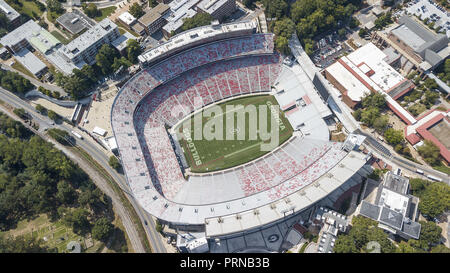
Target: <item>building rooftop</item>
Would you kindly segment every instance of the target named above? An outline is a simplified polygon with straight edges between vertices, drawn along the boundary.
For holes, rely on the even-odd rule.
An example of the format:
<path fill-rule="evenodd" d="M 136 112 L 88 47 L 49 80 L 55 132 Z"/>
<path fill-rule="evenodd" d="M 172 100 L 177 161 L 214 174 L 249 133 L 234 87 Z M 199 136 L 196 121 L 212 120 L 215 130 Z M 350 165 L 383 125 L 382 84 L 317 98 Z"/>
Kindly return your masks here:
<path fill-rule="evenodd" d="M 151 25 L 154 22 L 160 18 L 170 9 L 169 5 L 167 5 L 163 3 L 159 3 L 157 6 L 151 9 L 138 19 L 139 22 L 144 25 L 147 26 Z"/>
<path fill-rule="evenodd" d="M 388 172 L 385 177 L 385 181 L 384 182 L 383 187 L 398 193 L 400 194 L 407 195 L 409 186 L 409 182 L 408 178 L 398 175 L 395 174 L 391 172 Z"/>
<path fill-rule="evenodd" d="M 42 53 L 44 54 L 56 46 L 60 44 L 60 41 L 57 39 L 50 33 L 46 30 L 40 26 L 33 20 L 30 20 L 23 24 L 0 39 L 0 43 L 6 46 L 11 47 L 17 44 L 25 39 L 26 40 Z"/>
<path fill-rule="evenodd" d="M 72 11 L 74 12 L 69 12 L 65 13 L 56 19 L 56 21 L 71 33 L 73 34 L 77 34 L 83 31 L 84 29 L 93 27 L 95 24 L 88 16 L 84 15 L 81 11 L 77 10 Z"/>
<path fill-rule="evenodd" d="M 400 236 L 403 233 L 413 238 L 418 239 L 420 232 L 420 224 L 414 221 L 415 215 L 415 211 L 417 208 L 417 203 L 416 198 L 408 194 L 409 181 L 407 178 L 396 175 L 390 172 L 388 172 L 385 176 L 383 183 L 378 188 L 375 204 L 370 203 L 365 200 L 361 202 L 359 213 L 362 215 L 377 221 L 382 224 L 380 227 L 387 229 L 395 233 L 399 232 Z"/>
<path fill-rule="evenodd" d="M 128 25 L 130 25 L 134 23 L 137 19 L 127 11 L 123 13 L 118 17 L 121 21 L 122 21 Z"/>
<path fill-rule="evenodd" d="M 168 4 L 171 11 L 167 13 L 164 17 L 168 22 L 163 28 L 167 33 L 171 33 L 172 31 L 176 31 L 184 24 L 183 20 L 187 18 L 191 18 L 197 14 L 197 11 L 193 9 L 198 2 L 198 0 L 174 0 Z"/>
<path fill-rule="evenodd" d="M 120 36 L 110 44 L 115 47 L 117 50 L 121 51 L 127 47 L 127 44 L 128 40 L 132 39 L 136 39 L 137 38 L 128 32 L 125 32 L 124 34 Z"/>
<path fill-rule="evenodd" d="M 443 34 L 437 34 L 428 29 L 412 18 L 406 15 L 404 15 L 398 19 L 399 26 L 390 31 L 409 46 L 427 62 L 432 66 L 436 65 L 449 55 L 443 56 L 439 52 L 448 47 L 449 41 L 448 37 Z"/>
<path fill-rule="evenodd" d="M 398 96 L 408 91 L 414 86 L 399 73 L 387 63 L 383 60 L 387 57 L 381 50 L 372 43 L 369 43 L 364 46 L 356 50 L 350 54 L 341 58 L 325 70 L 338 81 L 347 91 L 347 96 L 354 101 L 359 102 L 365 94 L 374 91 L 385 95 L 388 105 L 393 108 L 393 111 L 398 115 L 408 124 L 412 124 L 416 122 L 415 118 L 395 101 Z M 403 89 L 398 88 L 403 86 Z"/>
<path fill-rule="evenodd" d="M 10 22 L 11 21 L 12 21 L 21 16 L 20 15 L 20 14 L 9 5 L 3 0 L 0 0 L 0 12 L 4 13 Z"/>
<path fill-rule="evenodd" d="M 221 8 L 224 4 L 228 2 L 228 0 L 201 0 L 196 6 L 209 14 L 210 14 L 214 13 L 217 9 Z"/>
<path fill-rule="evenodd" d="M 117 25 L 110 20 L 109 18 L 105 18 L 93 27 L 66 45 L 61 49 L 64 54 L 70 59 L 72 59 L 81 52 L 88 48 L 107 35 L 117 29 Z"/>
<path fill-rule="evenodd" d="M 37 23 L 32 20 L 28 21 L 7 34 L 0 39 L 0 43 L 5 46 L 11 46 L 16 44 L 20 42 L 25 39 L 29 38 L 33 36 L 33 33 L 38 33 L 41 31 L 42 27 L 40 27 Z"/>
<path fill-rule="evenodd" d="M 46 68 L 46 65 L 37 57 L 31 52 L 27 49 L 22 49 L 22 50 L 14 55 L 15 58 L 29 71 L 34 75 L 36 75 L 40 72 Z"/>

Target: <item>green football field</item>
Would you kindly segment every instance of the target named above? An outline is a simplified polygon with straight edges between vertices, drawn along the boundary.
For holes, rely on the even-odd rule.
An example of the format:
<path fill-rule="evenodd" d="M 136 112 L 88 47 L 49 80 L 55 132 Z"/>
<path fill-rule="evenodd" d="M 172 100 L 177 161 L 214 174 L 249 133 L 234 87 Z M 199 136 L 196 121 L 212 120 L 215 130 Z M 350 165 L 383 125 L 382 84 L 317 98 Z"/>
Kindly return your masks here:
<path fill-rule="evenodd" d="M 292 136 L 293 130 L 291 126 L 281 110 L 280 110 L 276 99 L 270 95 L 258 95 L 231 100 L 218 105 L 223 113 L 215 114 L 205 115 L 209 108 L 192 116 L 174 129 L 184 151 L 185 157 L 190 167 L 191 172 L 210 172 L 230 168 L 247 162 L 257 158 L 267 153 L 282 144 Z M 277 118 L 274 126 L 278 126 L 278 142 L 276 137 L 262 137 L 260 132 L 271 132 L 272 122 L 272 115 Z M 195 131 L 194 120 L 202 120 L 202 124 L 195 129 L 202 134 L 201 138 L 195 136 Z M 242 109 L 254 109 L 253 111 L 243 112 L 239 113 L 231 109 L 230 106 L 238 107 L 242 105 Z M 215 139 L 209 140 L 204 134 L 205 130 L 208 132 L 215 132 Z M 261 149 L 261 144 L 266 144 L 275 143 L 268 149 Z M 278 115 L 270 110 L 272 106 L 276 107 L 279 111 Z M 260 109 L 260 105 L 267 109 L 265 114 Z M 266 130 L 260 125 L 267 124 Z M 215 125 L 222 122 L 222 127 Z M 231 127 L 226 125 L 231 123 Z M 251 116 L 256 118 L 249 119 Z M 191 126 L 187 126 L 190 122 Z"/>

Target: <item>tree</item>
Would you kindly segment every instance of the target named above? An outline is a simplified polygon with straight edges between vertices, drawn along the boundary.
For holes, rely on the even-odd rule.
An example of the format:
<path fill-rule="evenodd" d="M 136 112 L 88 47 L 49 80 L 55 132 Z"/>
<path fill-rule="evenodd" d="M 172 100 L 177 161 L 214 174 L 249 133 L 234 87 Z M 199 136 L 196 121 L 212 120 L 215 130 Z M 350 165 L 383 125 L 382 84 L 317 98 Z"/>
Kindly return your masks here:
<path fill-rule="evenodd" d="M 112 67 L 113 71 L 115 72 L 122 66 L 127 68 L 128 67 L 132 65 L 132 64 L 129 60 L 124 57 L 120 57 L 122 58 L 114 58 L 114 61 Z"/>
<path fill-rule="evenodd" d="M 70 137 L 69 133 L 67 131 L 55 128 L 52 128 L 47 131 L 48 135 L 60 143 L 64 145 L 69 145 L 69 141 L 68 140 Z"/>
<path fill-rule="evenodd" d="M 288 39 L 290 39 L 295 29 L 295 25 L 292 20 L 286 17 L 281 20 L 277 20 L 275 23 L 274 28 L 274 34 L 278 36 L 282 36 Z"/>
<path fill-rule="evenodd" d="M 358 33 L 359 37 L 363 38 L 365 36 L 368 34 L 368 30 L 364 27 L 360 29 Z"/>
<path fill-rule="evenodd" d="M 438 146 L 433 143 L 433 142 L 428 140 L 424 140 L 424 144 L 417 149 L 417 150 L 422 157 L 427 163 L 431 165 L 435 165 L 439 163 L 440 150 Z"/>
<path fill-rule="evenodd" d="M 341 28 L 338 30 L 338 34 L 341 39 L 344 38 L 345 38 L 346 32 L 347 31 L 343 28 Z"/>
<path fill-rule="evenodd" d="M 97 65 L 101 68 L 102 74 L 107 75 L 113 72 L 112 66 L 114 62 L 114 57 L 118 57 L 118 53 L 115 49 L 110 47 L 108 44 L 104 44 L 100 49 L 97 54 L 96 57 Z"/>
<path fill-rule="evenodd" d="M 64 9 L 61 3 L 57 0 L 47 0 L 46 3 L 47 7 L 49 11 L 54 12 L 58 14 L 62 14 L 64 11 Z"/>
<path fill-rule="evenodd" d="M 52 110 L 48 110 L 48 113 L 47 114 L 49 118 L 55 121 L 59 119 L 59 115 L 55 112 Z"/>
<path fill-rule="evenodd" d="M 138 61 L 138 57 L 141 53 L 141 48 L 139 44 L 136 40 L 132 39 L 128 40 L 130 41 L 127 41 L 127 57 L 128 59 L 131 63 L 136 64 Z"/>
<path fill-rule="evenodd" d="M 0 69 L 0 86 L 14 93 L 24 94 L 34 88 L 34 87 L 28 79 L 26 79 L 20 75 L 16 72 L 7 71 L 2 69 Z"/>
<path fill-rule="evenodd" d="M 88 213 L 85 209 L 79 208 L 73 211 L 69 211 L 63 218 L 63 220 L 64 224 L 72 228 L 73 232 L 77 234 L 82 235 L 87 234 L 90 230 L 91 228 L 90 223 L 87 217 Z"/>
<path fill-rule="evenodd" d="M 57 183 L 57 191 L 56 196 L 59 201 L 63 204 L 73 204 L 76 199 L 77 195 L 76 191 L 75 191 L 69 183 L 63 180 Z"/>
<path fill-rule="evenodd" d="M 358 248 L 356 247 L 355 242 L 351 236 L 347 235 L 339 235 L 335 242 L 334 252 L 337 253 L 358 253 L 360 252 Z"/>
<path fill-rule="evenodd" d="M 371 106 L 374 107 L 378 108 L 380 110 L 384 109 L 386 106 L 386 100 L 383 94 L 374 92 L 366 94 L 365 95 L 362 99 L 361 103 L 364 108 L 367 108 Z"/>
<path fill-rule="evenodd" d="M 184 19 L 182 27 L 181 26 L 182 31 L 186 31 L 190 29 L 194 28 L 211 24 L 213 18 L 210 14 L 206 13 L 197 13 L 197 14 L 190 18 L 188 18 Z"/>
<path fill-rule="evenodd" d="M 376 118 L 377 118 L 380 116 L 379 109 L 371 106 L 366 109 L 363 109 L 361 113 L 361 116 L 360 121 L 369 126 L 373 126 L 372 125 Z"/>
<path fill-rule="evenodd" d="M 46 113 L 47 109 L 41 105 L 39 104 L 38 103 L 35 107 L 36 111 L 37 111 L 42 114 Z"/>
<path fill-rule="evenodd" d="M 440 244 L 432 248 L 430 252 L 433 253 L 448 253 L 446 254 L 450 253 L 450 248 L 448 248 L 444 245 L 442 244 Z"/>
<path fill-rule="evenodd" d="M 111 157 L 110 155 L 109 161 L 110 162 L 108 162 L 111 167 L 117 170 L 121 167 L 121 165 L 119 161 L 116 157 L 112 155 Z"/>
<path fill-rule="evenodd" d="M 414 178 L 410 179 L 410 186 L 411 194 L 415 196 L 421 197 L 427 188 L 431 183 L 430 181 L 417 178 Z"/>
<path fill-rule="evenodd" d="M 434 91 L 427 90 L 425 93 L 425 97 L 422 102 L 428 106 L 428 108 L 432 106 L 439 97 L 439 96 L 438 92 L 434 92 Z"/>
<path fill-rule="evenodd" d="M 16 108 L 13 110 L 14 114 L 15 114 L 19 117 L 24 120 L 28 119 L 28 115 L 26 111 L 22 108 Z"/>
<path fill-rule="evenodd" d="M 42 253 L 57 252 L 57 249 L 52 249 L 46 246 L 43 246 L 43 241 L 34 237 L 30 236 L 26 237 L 22 236 L 18 236 L 14 238 L 12 237 L 8 237 L 0 236 L 0 253 Z"/>
<path fill-rule="evenodd" d="M 403 142 L 403 134 L 401 130 L 396 130 L 392 128 L 389 128 L 385 131 L 384 136 L 386 140 L 389 144 L 395 145 L 399 144 Z"/>
<path fill-rule="evenodd" d="M 158 2 L 155 0 L 149 0 L 148 3 L 150 8 L 152 8 L 158 5 Z"/>
<path fill-rule="evenodd" d="M 420 236 L 420 241 L 421 241 L 425 242 L 428 247 L 428 248 L 439 243 L 441 239 L 441 236 L 442 228 L 437 225 L 433 222 L 429 221 L 418 221 L 421 225 Z"/>
<path fill-rule="evenodd" d="M 450 186 L 444 183 L 440 182 L 433 182 L 428 186 L 420 197 L 419 208 L 422 214 L 426 215 L 429 217 L 437 217 L 450 208 Z"/>
<path fill-rule="evenodd" d="M 131 7 L 130 6 L 129 13 L 135 17 L 135 18 L 139 18 L 145 14 L 145 13 L 142 8 L 138 3 L 134 3 Z"/>
<path fill-rule="evenodd" d="M 275 40 L 275 47 L 281 52 L 286 55 L 288 55 L 290 51 L 288 43 L 288 39 L 287 38 L 282 36 L 277 36 Z"/>
<path fill-rule="evenodd" d="M 372 126 L 380 133 L 383 133 L 387 127 L 388 123 L 388 119 L 387 115 L 383 115 L 375 119 Z"/>
<path fill-rule="evenodd" d="M 112 234 L 114 230 L 114 226 L 107 218 L 103 217 L 96 221 L 92 229 L 92 235 L 94 239 L 104 242 L 108 241 L 107 240 Z"/>
<path fill-rule="evenodd" d="M 91 18 L 93 18 L 98 16 L 102 13 L 97 9 L 97 6 L 95 4 L 91 3 L 87 5 L 84 5 L 83 10 L 86 14 L 87 15 Z"/>
<path fill-rule="evenodd" d="M 397 253 L 417 253 L 417 250 L 407 242 L 402 241 L 402 242 L 399 243 L 398 246 L 395 251 Z"/>

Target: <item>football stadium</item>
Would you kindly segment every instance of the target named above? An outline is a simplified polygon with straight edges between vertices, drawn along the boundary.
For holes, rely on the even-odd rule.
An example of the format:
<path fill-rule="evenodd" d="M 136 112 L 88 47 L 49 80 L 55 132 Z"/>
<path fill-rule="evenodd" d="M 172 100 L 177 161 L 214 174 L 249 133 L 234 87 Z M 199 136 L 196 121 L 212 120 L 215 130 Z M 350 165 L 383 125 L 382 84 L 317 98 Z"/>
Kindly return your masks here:
<path fill-rule="evenodd" d="M 335 192 L 348 181 L 361 178 L 358 172 L 366 162 L 365 155 L 354 149 L 354 141 L 348 138 L 346 142 L 332 142 L 324 117 L 331 114 L 309 77 L 302 69 L 302 64 L 293 66 L 285 65 L 279 53 L 274 50 L 273 33 L 260 33 L 254 20 L 227 24 L 204 26 L 175 35 L 168 41 L 140 55 L 139 59 L 142 70 L 125 83 L 117 95 L 111 111 L 111 122 L 127 181 L 135 198 L 148 213 L 179 230 L 202 231 L 209 238 L 216 238 L 268 227 L 295 215 Z M 262 120 L 267 120 L 266 128 L 276 128 L 272 138 L 263 137 Z M 212 130 L 217 138 L 212 140 L 195 136 Z M 261 149 L 275 137 L 277 144 L 269 149 Z M 228 125 L 230 120 L 237 120 L 235 126 Z M 252 113 L 259 118 L 256 123 L 252 118 Z M 244 113 L 237 113 L 235 109 L 245 109 Z M 195 125 L 196 120 L 202 123 L 199 127 Z"/>

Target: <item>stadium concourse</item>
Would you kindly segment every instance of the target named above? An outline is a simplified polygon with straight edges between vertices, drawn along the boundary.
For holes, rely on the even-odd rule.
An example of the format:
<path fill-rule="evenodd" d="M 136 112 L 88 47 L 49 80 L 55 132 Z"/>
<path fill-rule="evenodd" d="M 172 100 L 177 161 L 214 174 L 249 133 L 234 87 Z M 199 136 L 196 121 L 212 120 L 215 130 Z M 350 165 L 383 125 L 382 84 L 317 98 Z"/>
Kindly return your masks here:
<path fill-rule="evenodd" d="M 365 155 L 353 150 L 354 143 L 350 140 L 345 143 L 330 142 L 328 128 L 319 111 L 323 106 L 312 83 L 301 69 L 296 70 L 282 64 L 281 56 L 274 51 L 273 34 L 256 33 L 256 24 L 247 22 L 241 22 L 223 25 L 213 25 L 194 29 L 175 36 L 166 44 L 152 50 L 152 59 L 159 59 L 149 63 L 148 52 L 139 57 L 143 69 L 123 86 L 115 100 L 111 112 L 111 122 L 128 183 L 135 197 L 144 209 L 162 221 L 178 227 L 206 232 L 207 237 L 223 236 L 268 225 L 303 210 L 332 193 L 355 175 L 366 162 Z M 293 136 L 279 147 L 261 157 L 234 168 L 210 173 L 185 175 L 185 164 L 176 139 L 167 130 L 195 111 L 233 97 L 269 94 L 274 95 L 295 131 Z M 165 59 L 154 57 L 157 51 L 164 53 Z M 181 109 L 175 116 L 172 109 Z"/>

